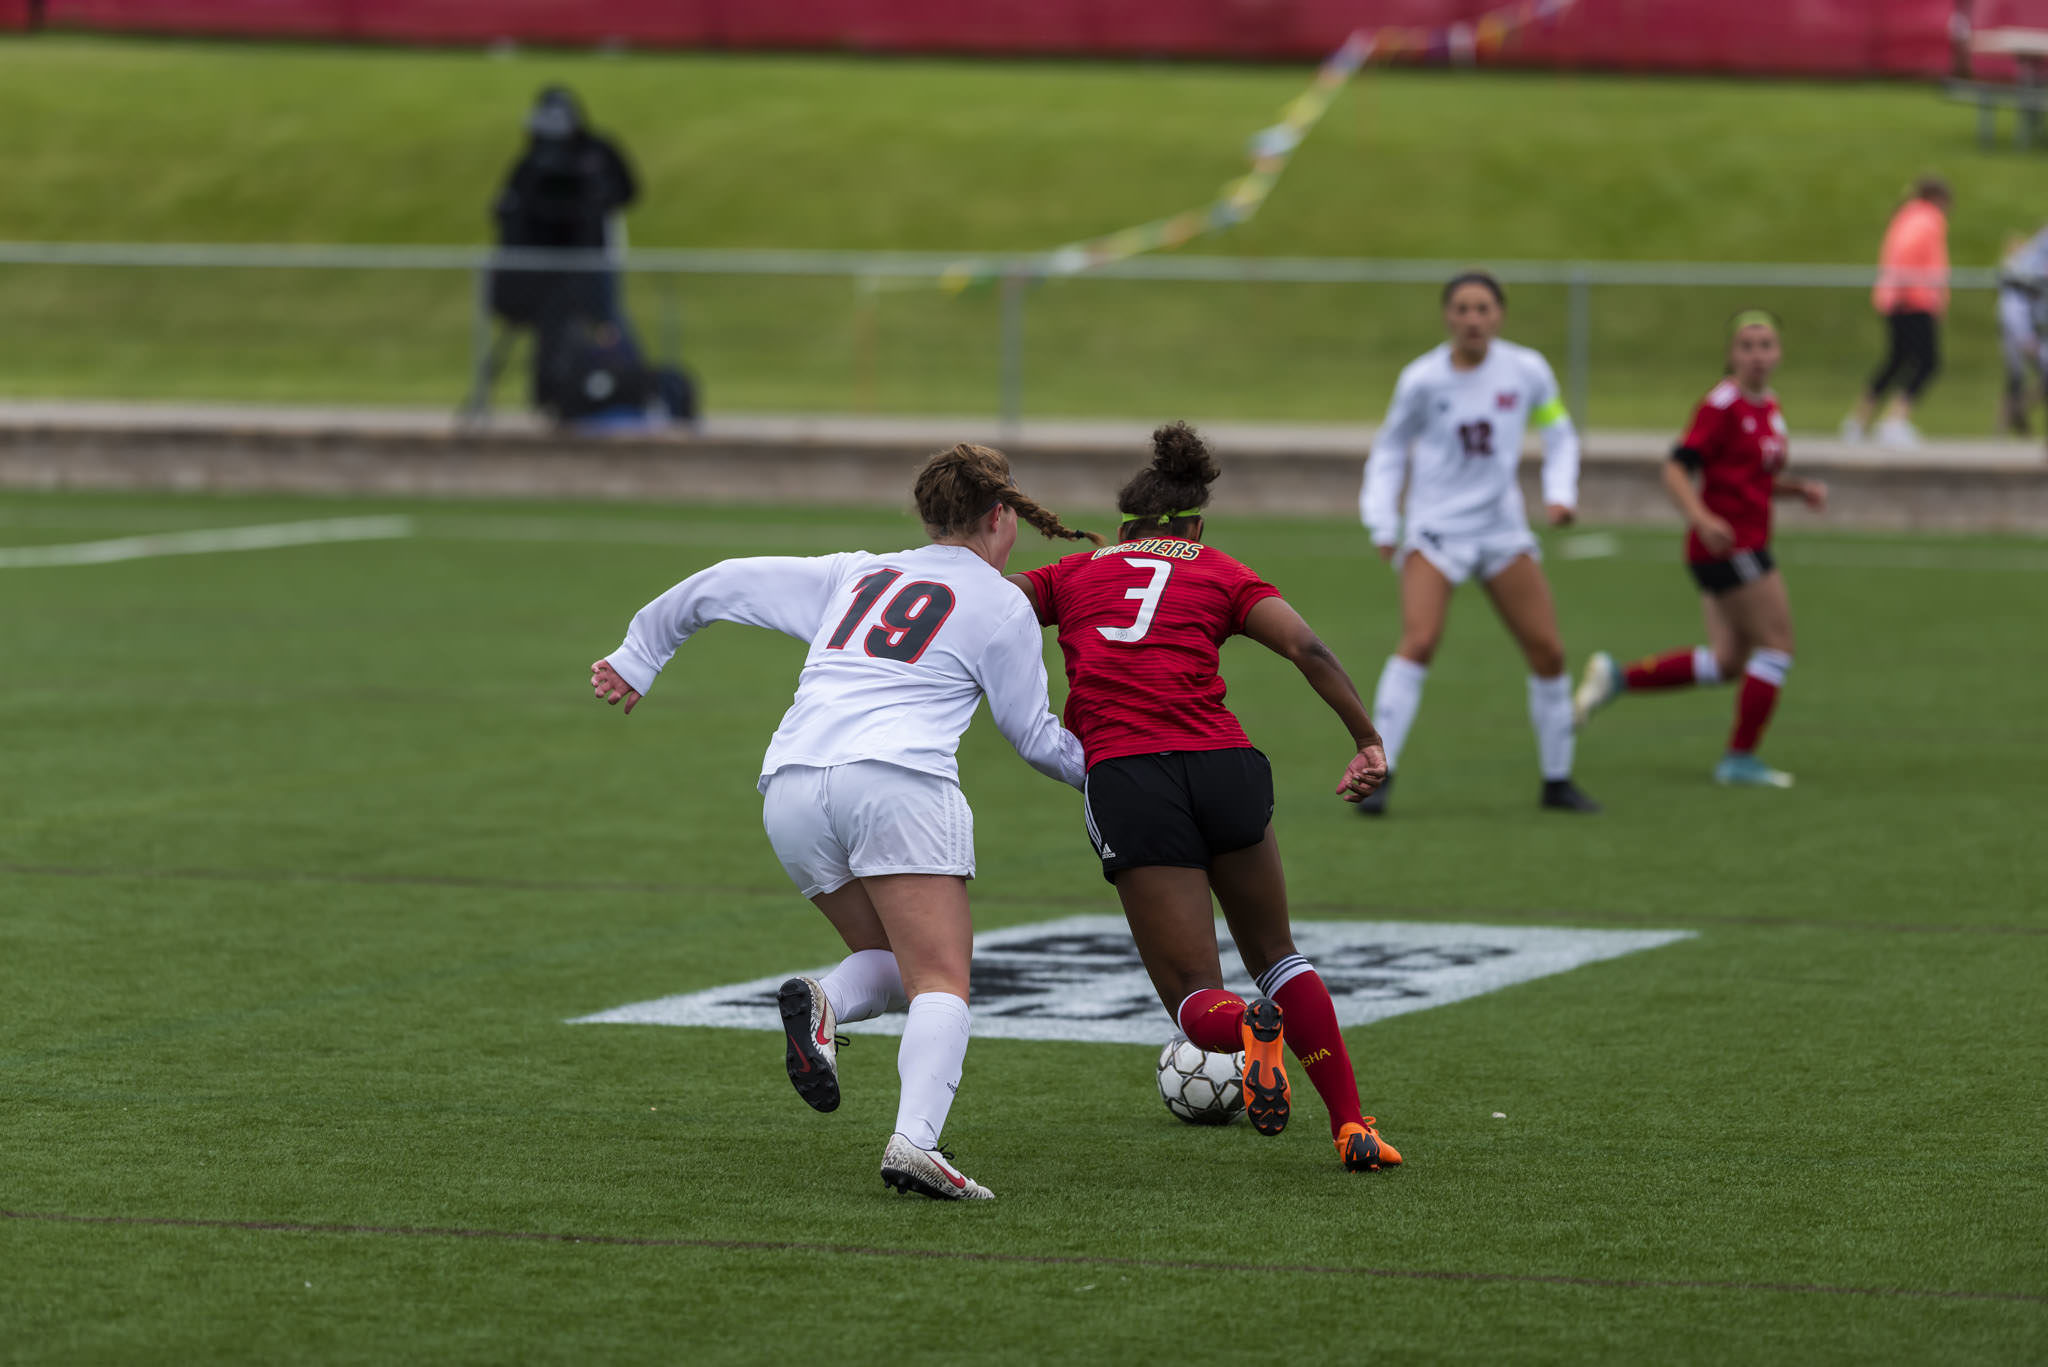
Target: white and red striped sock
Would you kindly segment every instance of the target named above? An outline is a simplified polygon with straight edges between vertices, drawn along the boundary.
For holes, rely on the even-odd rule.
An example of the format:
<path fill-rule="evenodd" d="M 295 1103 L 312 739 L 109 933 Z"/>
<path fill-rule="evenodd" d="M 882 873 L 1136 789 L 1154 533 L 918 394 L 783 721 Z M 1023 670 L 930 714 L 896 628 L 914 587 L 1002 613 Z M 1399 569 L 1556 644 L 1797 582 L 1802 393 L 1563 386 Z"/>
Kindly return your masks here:
<path fill-rule="evenodd" d="M 1770 719 L 1792 663 L 1792 655 L 1788 652 L 1773 649 L 1757 649 L 1750 657 L 1738 695 L 1737 718 L 1729 743 L 1730 753 L 1750 754 L 1754 752 Z"/>

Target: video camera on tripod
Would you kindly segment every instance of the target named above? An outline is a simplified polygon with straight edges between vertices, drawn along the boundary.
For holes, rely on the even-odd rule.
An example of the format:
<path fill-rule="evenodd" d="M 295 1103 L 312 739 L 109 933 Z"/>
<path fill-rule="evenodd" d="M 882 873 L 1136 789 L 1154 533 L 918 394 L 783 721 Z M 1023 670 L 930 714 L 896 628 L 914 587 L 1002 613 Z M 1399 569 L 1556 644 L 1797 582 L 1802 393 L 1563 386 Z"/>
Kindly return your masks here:
<path fill-rule="evenodd" d="M 614 143 L 588 126 L 575 96 L 562 86 L 543 89 L 527 119 L 528 144 L 507 178 L 493 209 L 499 253 L 488 278 L 487 303 L 498 329 L 465 412 L 479 419 L 488 408 L 490 391 L 519 331 L 533 335 L 532 405 L 561 423 L 589 427 L 633 428 L 694 421 L 698 413 L 694 386 L 681 367 L 649 364 L 623 308 L 618 265 L 624 246 L 622 214 L 639 193 L 630 165 Z"/>

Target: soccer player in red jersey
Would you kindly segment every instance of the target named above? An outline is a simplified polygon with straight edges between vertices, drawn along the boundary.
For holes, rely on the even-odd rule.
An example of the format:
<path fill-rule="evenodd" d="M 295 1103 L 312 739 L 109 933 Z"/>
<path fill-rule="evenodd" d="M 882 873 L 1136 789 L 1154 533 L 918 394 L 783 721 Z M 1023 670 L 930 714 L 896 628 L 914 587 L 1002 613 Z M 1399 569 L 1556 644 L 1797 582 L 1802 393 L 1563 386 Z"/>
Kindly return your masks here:
<path fill-rule="evenodd" d="M 1652 656 L 1622 668 L 1604 651 L 1591 656 L 1574 699 L 1579 724 L 1622 693 L 1715 684 L 1742 675 L 1735 724 L 1726 753 L 1713 772 L 1717 783 L 1788 788 L 1793 777 L 1762 762 L 1755 753 L 1793 662 L 1793 627 L 1787 592 L 1769 549 L 1773 498 L 1797 497 L 1817 512 L 1825 508 L 1827 490 L 1821 481 L 1786 477 L 1787 427 L 1768 383 L 1782 356 L 1777 317 L 1758 308 L 1738 313 L 1731 322 L 1727 377 L 1704 397 L 1664 473 L 1666 486 L 1687 520 L 1686 559 L 1702 595 L 1708 644 Z"/>
<path fill-rule="evenodd" d="M 1154 460 L 1120 491 L 1121 541 L 1009 578 L 1030 598 L 1041 622 L 1057 627 L 1070 687 L 1064 720 L 1083 743 L 1088 776 L 1083 791 L 1087 829 L 1106 877 L 1117 889 L 1140 954 L 1163 1003 L 1191 1042 L 1209 1052 L 1245 1051 L 1245 1107 L 1260 1134 L 1280 1134 L 1291 1111 L 1282 1042 L 1298 1056 L 1328 1110 L 1333 1139 L 1347 1170 L 1375 1170 L 1402 1161 L 1360 1108 L 1355 1079 L 1327 987 L 1292 942 L 1281 859 L 1271 823 L 1273 790 L 1270 766 L 1223 703 L 1227 687 L 1218 672 L 1219 647 L 1239 632 L 1290 660 L 1346 726 L 1355 745 L 1338 792 L 1353 803 L 1370 793 L 1387 773 L 1382 743 L 1341 663 L 1275 589 L 1238 560 L 1203 543 L 1203 508 L 1219 470 L 1196 432 L 1180 422 L 1154 432 Z M 1250 1001 L 1224 989 L 1212 908 L 1212 891 L 1261 994 Z"/>

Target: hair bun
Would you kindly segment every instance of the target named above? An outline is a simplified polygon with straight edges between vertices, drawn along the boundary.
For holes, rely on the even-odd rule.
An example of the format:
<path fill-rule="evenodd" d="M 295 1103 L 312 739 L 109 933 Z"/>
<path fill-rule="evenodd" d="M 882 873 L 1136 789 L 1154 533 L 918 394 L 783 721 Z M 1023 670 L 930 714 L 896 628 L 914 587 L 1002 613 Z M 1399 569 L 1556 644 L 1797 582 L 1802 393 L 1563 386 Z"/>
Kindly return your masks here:
<path fill-rule="evenodd" d="M 1152 437 L 1154 452 L 1152 468 L 1165 478 L 1176 482 L 1206 485 L 1217 479 L 1221 472 L 1199 434 L 1183 420 L 1157 428 Z"/>

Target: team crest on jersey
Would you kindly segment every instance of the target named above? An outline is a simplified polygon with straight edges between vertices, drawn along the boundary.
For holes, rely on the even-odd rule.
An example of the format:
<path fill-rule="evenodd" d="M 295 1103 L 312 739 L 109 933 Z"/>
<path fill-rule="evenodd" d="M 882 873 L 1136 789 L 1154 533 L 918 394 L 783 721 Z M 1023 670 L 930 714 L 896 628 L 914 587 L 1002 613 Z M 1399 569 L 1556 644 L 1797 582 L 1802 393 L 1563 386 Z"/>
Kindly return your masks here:
<path fill-rule="evenodd" d="M 1520 396 L 1512 391 L 1503 391 L 1496 394 L 1496 408 L 1500 411 L 1512 411 L 1517 405 Z"/>
<path fill-rule="evenodd" d="M 1450 1003 L 1691 937 L 1694 931 L 1602 930 L 1413 922 L 1294 922 L 1295 945 L 1315 966 L 1331 993 L 1341 1025 L 1351 1027 Z M 972 968 L 973 1032 L 978 1037 L 1157 1045 L 1173 1032 L 1121 916 L 1084 915 L 977 934 Z M 825 968 L 796 966 L 756 980 L 614 1007 L 569 1022 L 697 1026 L 782 1031 L 775 990 L 795 972 L 822 978 Z M 1251 992 L 1222 921 L 1216 929 L 1227 977 L 1240 992 Z M 905 1017 L 899 1012 L 839 1027 L 850 1033 L 900 1035 Z"/>

